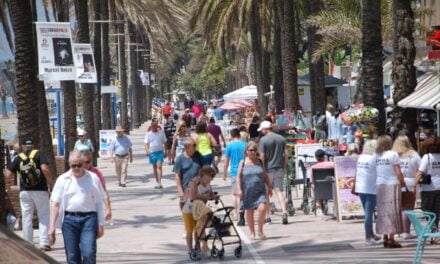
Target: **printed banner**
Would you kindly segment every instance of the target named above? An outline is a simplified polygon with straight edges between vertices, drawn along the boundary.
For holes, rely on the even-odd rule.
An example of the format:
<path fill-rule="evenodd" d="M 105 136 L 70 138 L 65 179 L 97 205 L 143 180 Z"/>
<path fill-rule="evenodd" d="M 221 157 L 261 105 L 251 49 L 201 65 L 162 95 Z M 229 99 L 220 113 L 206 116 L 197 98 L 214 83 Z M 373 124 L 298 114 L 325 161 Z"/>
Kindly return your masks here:
<path fill-rule="evenodd" d="M 352 188 L 355 183 L 356 168 L 358 157 L 356 156 L 349 156 L 345 157 L 335 157 L 335 174 L 337 205 L 338 217 L 338 221 L 341 221 L 343 216 L 363 216 L 364 214 L 361 203 L 359 197 L 351 193 Z"/>
<path fill-rule="evenodd" d="M 109 147 L 111 142 L 115 139 L 117 135 L 115 130 L 100 130 L 99 133 L 99 139 L 100 153 L 100 157 L 102 157 L 106 158 L 110 157 Z"/>
<path fill-rule="evenodd" d="M 74 63 L 76 67 L 76 83 L 97 83 L 97 74 L 95 66 L 95 62 L 92 48 L 91 44 L 79 43 L 74 43 L 73 45 L 74 55 Z"/>
<path fill-rule="evenodd" d="M 62 81 L 69 80 L 76 80 L 76 76 L 73 55 L 71 33 L 70 23 L 66 22 L 65 23 L 55 22 L 36 22 L 37 41 L 38 53 L 39 76 L 39 80 L 46 81 L 54 81 L 58 80 Z"/>

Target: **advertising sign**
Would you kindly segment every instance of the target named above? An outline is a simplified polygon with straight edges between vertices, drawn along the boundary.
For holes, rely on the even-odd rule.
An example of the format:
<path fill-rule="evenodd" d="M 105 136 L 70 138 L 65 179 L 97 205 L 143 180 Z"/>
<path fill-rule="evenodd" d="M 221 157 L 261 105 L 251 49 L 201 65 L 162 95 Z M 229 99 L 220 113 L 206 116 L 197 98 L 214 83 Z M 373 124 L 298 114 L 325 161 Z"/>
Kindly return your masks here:
<path fill-rule="evenodd" d="M 100 154 L 100 158 L 101 157 L 107 158 L 110 157 L 109 147 L 111 142 L 115 139 L 117 135 L 115 130 L 100 130 L 99 133 Z"/>
<path fill-rule="evenodd" d="M 304 179 L 304 176 L 302 171 L 299 165 L 299 160 L 302 160 L 307 168 L 316 163 L 315 154 L 315 153 L 318 149 L 322 149 L 322 145 L 320 144 L 297 144 L 295 147 L 295 152 L 296 160 L 295 158 L 296 168 L 296 178 L 299 179 Z M 303 157 L 307 154 L 307 158 Z"/>
<path fill-rule="evenodd" d="M 335 172 L 336 190 L 336 194 L 338 217 L 338 221 L 341 221 L 343 216 L 363 216 L 364 214 L 361 203 L 359 197 L 351 193 L 352 188 L 355 183 L 356 168 L 358 157 L 356 156 L 348 156 L 346 157 L 335 157 Z"/>
<path fill-rule="evenodd" d="M 92 44 L 78 43 L 73 44 L 74 56 L 74 63 L 76 67 L 76 83 L 97 83 L 97 74 L 95 66 L 95 62 L 91 45 Z"/>
<path fill-rule="evenodd" d="M 70 23 L 50 22 L 36 22 L 37 42 L 38 52 L 39 80 L 46 81 L 54 81 L 58 80 L 62 81 L 69 80 L 76 80 L 73 52 L 72 45 Z"/>

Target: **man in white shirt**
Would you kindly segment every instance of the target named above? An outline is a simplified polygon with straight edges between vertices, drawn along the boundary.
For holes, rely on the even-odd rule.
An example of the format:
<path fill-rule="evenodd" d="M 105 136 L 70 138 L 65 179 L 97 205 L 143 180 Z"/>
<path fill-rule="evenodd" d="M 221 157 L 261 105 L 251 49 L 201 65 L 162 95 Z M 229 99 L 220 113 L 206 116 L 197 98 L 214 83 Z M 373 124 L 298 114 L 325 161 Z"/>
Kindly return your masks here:
<path fill-rule="evenodd" d="M 165 134 L 162 129 L 160 130 L 157 122 L 152 122 L 151 131 L 147 132 L 144 143 L 145 145 L 146 154 L 149 158 L 149 162 L 153 165 L 153 173 L 155 177 L 157 183 L 154 189 L 162 189 L 161 181 L 162 177 L 162 164 L 164 160 L 165 156 L 164 150 L 166 149 L 166 145 L 167 141 Z"/>
<path fill-rule="evenodd" d="M 63 234 L 67 263 L 96 263 L 96 240 L 103 236 L 105 219 L 104 208 L 104 190 L 97 175 L 83 168 L 83 163 L 84 159 L 79 152 L 72 152 L 69 157 L 70 170 L 58 177 L 53 190 L 51 198 L 51 206 L 49 236 L 52 245 L 55 241 L 55 227 L 61 228 Z"/>

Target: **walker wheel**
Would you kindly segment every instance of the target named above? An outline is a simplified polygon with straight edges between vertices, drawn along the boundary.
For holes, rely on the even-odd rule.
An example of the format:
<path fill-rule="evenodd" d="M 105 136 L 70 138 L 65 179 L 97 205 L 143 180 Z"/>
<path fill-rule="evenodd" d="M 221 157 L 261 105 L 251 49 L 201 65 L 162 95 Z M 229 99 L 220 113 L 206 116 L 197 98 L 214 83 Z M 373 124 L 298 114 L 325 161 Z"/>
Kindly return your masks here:
<path fill-rule="evenodd" d="M 309 215 L 311 210 L 310 211 L 310 206 L 309 205 L 305 205 L 303 208 L 303 211 L 305 215 Z"/>
<path fill-rule="evenodd" d="M 217 248 L 213 247 L 211 251 L 211 255 L 214 259 L 215 258 L 219 257 L 219 250 Z"/>
<path fill-rule="evenodd" d="M 196 261 L 201 259 L 201 253 L 199 251 L 195 250 L 193 250 L 190 254 L 190 258 L 192 261 Z"/>
<path fill-rule="evenodd" d="M 242 250 L 241 246 L 240 246 L 236 248 L 234 252 L 236 258 L 241 258 L 242 256 Z"/>

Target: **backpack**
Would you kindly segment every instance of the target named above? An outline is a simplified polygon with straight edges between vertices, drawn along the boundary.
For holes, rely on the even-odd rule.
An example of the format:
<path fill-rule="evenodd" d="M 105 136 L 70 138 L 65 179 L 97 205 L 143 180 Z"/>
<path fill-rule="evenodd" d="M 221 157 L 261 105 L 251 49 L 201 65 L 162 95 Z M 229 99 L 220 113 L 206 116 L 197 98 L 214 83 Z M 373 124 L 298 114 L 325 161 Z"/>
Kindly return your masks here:
<path fill-rule="evenodd" d="M 20 182 L 24 188 L 31 188 L 35 187 L 39 185 L 41 181 L 41 173 L 39 169 L 38 170 L 37 165 L 34 160 L 34 159 L 38 152 L 38 150 L 32 150 L 28 158 L 25 153 L 21 153 L 18 155 L 20 160 L 19 163 L 19 169 L 18 173 L 20 174 Z"/>

